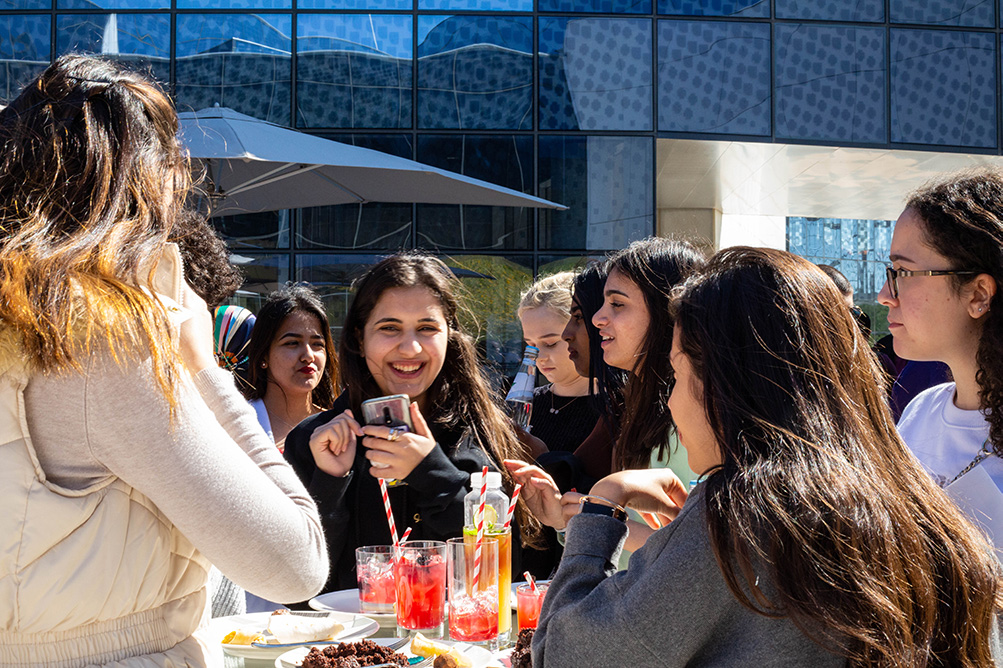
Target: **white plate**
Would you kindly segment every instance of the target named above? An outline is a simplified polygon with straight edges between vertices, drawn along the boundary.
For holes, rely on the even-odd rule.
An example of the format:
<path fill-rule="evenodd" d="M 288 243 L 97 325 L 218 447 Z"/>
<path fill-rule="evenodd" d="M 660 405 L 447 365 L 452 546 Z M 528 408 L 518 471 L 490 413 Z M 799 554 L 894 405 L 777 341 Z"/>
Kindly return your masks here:
<path fill-rule="evenodd" d="M 312 609 L 322 611 L 334 611 L 351 614 L 360 614 L 359 589 L 349 589 L 326 593 L 312 599 L 307 603 Z M 378 621 L 382 627 L 396 626 L 396 613 L 376 613 L 366 612 L 365 615 Z"/>
<path fill-rule="evenodd" d="M 502 665 L 490 651 L 481 647 L 447 641 L 436 641 L 448 645 L 460 645 L 459 649 L 472 661 L 472 668 L 489 668 L 498 667 Z M 275 659 L 274 668 L 300 668 L 303 659 L 309 651 L 310 647 L 303 647 L 288 651 Z M 372 640 L 381 645 L 393 643 L 396 639 L 390 638 L 381 638 Z M 410 658 L 416 656 L 408 650 L 410 645 L 406 645 L 397 651 Z"/>
<path fill-rule="evenodd" d="M 528 584 L 528 581 L 520 581 L 518 582 L 513 582 L 511 586 L 510 606 L 512 610 L 517 610 L 517 600 L 516 595 L 518 585 Z M 551 580 L 536 580 L 537 584 L 549 584 Z"/>
<path fill-rule="evenodd" d="M 335 637 L 340 641 L 351 641 L 363 639 L 379 631 L 380 625 L 376 620 L 362 615 L 329 611 L 328 617 L 343 624 L 346 628 Z M 210 627 L 220 640 L 228 633 L 239 628 L 260 629 L 263 634 L 267 628 L 271 612 L 261 612 L 213 619 Z M 273 648 L 231 644 L 220 644 L 226 654 L 249 659 L 271 659 L 290 650 L 288 645 Z M 307 613 L 312 617 L 318 613 Z"/>

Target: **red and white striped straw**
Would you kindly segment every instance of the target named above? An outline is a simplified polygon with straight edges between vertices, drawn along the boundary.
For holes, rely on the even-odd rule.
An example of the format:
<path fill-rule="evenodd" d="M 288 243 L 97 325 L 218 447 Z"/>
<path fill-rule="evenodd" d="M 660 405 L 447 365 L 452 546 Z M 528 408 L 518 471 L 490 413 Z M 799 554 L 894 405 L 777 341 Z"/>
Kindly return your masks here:
<path fill-rule="evenodd" d="M 504 523 L 504 528 L 506 529 L 510 528 L 521 489 L 522 485 L 518 483 L 513 490 L 513 494 L 507 513 L 506 519 Z"/>
<path fill-rule="evenodd" d="M 395 551 L 399 544 L 398 536 L 390 503 L 388 494 L 388 490 L 386 482 L 384 478 L 378 478 L 379 484 L 389 526 Z"/>
<path fill-rule="evenodd" d="M 473 584 L 474 590 L 478 590 L 484 528 L 488 467 L 484 466 L 482 470 L 482 480 L 478 513 L 477 531 L 474 562 L 474 571 Z"/>
<path fill-rule="evenodd" d="M 400 543 L 402 544 L 406 542 L 412 531 L 412 527 L 408 527 L 403 534 L 400 539 Z"/>
<path fill-rule="evenodd" d="M 535 579 L 531 573 L 528 570 L 524 572 L 524 576 L 530 587 L 531 591 L 535 594 L 537 590 Z"/>

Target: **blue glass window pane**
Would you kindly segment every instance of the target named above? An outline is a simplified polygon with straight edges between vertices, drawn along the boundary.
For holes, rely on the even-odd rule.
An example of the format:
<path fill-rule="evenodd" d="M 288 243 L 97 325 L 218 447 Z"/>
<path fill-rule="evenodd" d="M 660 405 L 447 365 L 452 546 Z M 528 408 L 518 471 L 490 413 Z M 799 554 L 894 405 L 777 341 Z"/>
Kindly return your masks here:
<path fill-rule="evenodd" d="M 549 130 L 579 129 L 584 130 L 651 130 L 652 43 L 651 22 L 646 19 L 584 18 L 540 18 L 539 56 L 540 68 L 540 129 Z"/>
<path fill-rule="evenodd" d="M 418 125 L 423 128 L 503 129 L 532 129 L 533 86 L 532 19 L 528 17 L 444 16 L 419 16 Z"/>
<path fill-rule="evenodd" d="M 532 213 L 528 208 L 421 204 L 417 208 L 418 245 L 443 250 L 532 249 Z M 420 162 L 526 193 L 533 193 L 533 142 L 530 136 L 425 135 L 418 138 L 417 158 Z"/>
<path fill-rule="evenodd" d="M 109 10 L 120 9 L 144 10 L 163 9 L 170 9 L 171 5 L 170 0 L 56 0 L 57 9 Z"/>
<path fill-rule="evenodd" d="M 776 18 L 785 19 L 818 20 L 863 22 L 884 22 L 884 0 L 855 0 L 849 3 L 845 0 L 775 0 Z"/>
<path fill-rule="evenodd" d="M 50 16 L 20 15 L 0 15 L 0 103 L 7 104 L 20 93 L 22 87 L 43 71 L 50 61 L 51 42 L 50 37 Z"/>
<path fill-rule="evenodd" d="M 180 9 L 246 9 L 250 10 L 273 9 L 292 9 L 292 0 L 177 0 L 177 7 Z"/>
<path fill-rule="evenodd" d="M 659 22 L 658 77 L 659 131 L 726 133 L 756 135 L 770 135 L 770 38 L 769 25 L 757 23 L 664 20 Z"/>
<path fill-rule="evenodd" d="M 306 15 L 299 15 L 297 29 L 297 124 L 301 127 L 360 128 L 411 128 L 412 107 L 411 102 L 413 41 L 411 17 L 395 15 Z"/>
<path fill-rule="evenodd" d="M 976 27 L 995 27 L 994 6 L 993 0 L 927 0 L 921 3 L 914 0 L 890 0 L 889 5 L 890 20 L 894 23 L 916 23 L 934 25 L 942 25 Z"/>
<path fill-rule="evenodd" d="M 164 14 L 111 14 L 62 15 L 57 17 L 57 55 L 72 52 L 97 53 L 112 57 L 121 62 L 128 63 L 145 72 L 152 72 L 154 78 L 163 83 L 170 80 L 170 18 Z"/>
<path fill-rule="evenodd" d="M 885 30 L 881 28 L 826 26 L 799 24 L 780 24 L 775 27 L 776 73 L 776 133 L 778 137 L 816 140 L 882 143 L 886 141 L 886 85 Z"/>
<path fill-rule="evenodd" d="M 290 256 L 286 254 L 231 254 L 231 261 L 238 266 L 245 277 L 245 281 L 234 297 L 226 303 L 242 306 L 256 312 L 260 309 L 269 294 L 284 285 L 291 280 L 290 265 Z"/>
<path fill-rule="evenodd" d="M 770 14 L 770 5 L 769 0 L 658 0 L 658 13 L 691 16 L 726 16 L 768 18 Z"/>
<path fill-rule="evenodd" d="M 539 0 L 539 11 L 556 12 L 581 12 L 621 14 L 650 14 L 653 0 Z"/>
<path fill-rule="evenodd" d="M 378 10 L 411 10 L 413 6 L 413 0 L 297 0 L 297 10 L 367 10 L 371 11 Z"/>
<path fill-rule="evenodd" d="M 281 210 L 222 216 L 212 218 L 214 226 L 227 243 L 230 248 L 240 252 L 246 249 L 278 249 L 290 247 L 290 210 Z"/>
<path fill-rule="evenodd" d="M 456 11 L 481 11 L 504 12 L 533 12 L 533 0 L 418 0 L 418 10 Z"/>
<path fill-rule="evenodd" d="M 325 249 L 392 250 L 410 245 L 413 215 L 412 204 L 386 203 L 366 203 L 362 204 L 349 204 L 302 209 L 297 230 L 296 242 L 297 248 L 310 249 Z M 324 136 L 331 140 L 375 150 L 412 160 L 413 149 L 410 135 L 391 134 L 375 135 L 331 135 Z"/>
<path fill-rule="evenodd" d="M 198 15 L 178 15 L 177 20 L 175 86 L 177 105 L 182 110 L 197 110 L 218 104 L 248 115 L 284 125 L 290 125 L 291 17 L 287 15 L 202 14 Z"/>
<path fill-rule="evenodd" d="M 539 249 L 544 250 L 569 249 L 596 251 L 617 249 L 654 233 L 653 192 L 653 153 L 652 140 L 646 137 L 560 136 L 540 136 L 539 144 L 538 196 L 571 206 L 563 211 L 541 209 L 539 213 Z"/>
<path fill-rule="evenodd" d="M 990 34 L 924 30 L 893 30 L 891 34 L 891 141 L 933 145 L 992 147 L 996 146 L 996 37 Z"/>
<path fill-rule="evenodd" d="M 51 9 L 52 5 L 52 0 L 0 0 L 0 10 L 38 10 Z"/>

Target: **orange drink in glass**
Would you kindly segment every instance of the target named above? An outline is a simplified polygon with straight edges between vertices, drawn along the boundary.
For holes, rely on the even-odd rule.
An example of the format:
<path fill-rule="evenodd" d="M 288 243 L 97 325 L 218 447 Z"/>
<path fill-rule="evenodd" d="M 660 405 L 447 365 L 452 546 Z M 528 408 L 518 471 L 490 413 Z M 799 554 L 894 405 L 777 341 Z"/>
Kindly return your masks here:
<path fill-rule="evenodd" d="M 499 573 L 498 580 L 498 633 L 500 644 L 504 644 L 510 639 L 512 622 L 511 615 L 512 551 L 512 536 L 511 529 L 498 524 L 494 524 L 489 527 L 485 527 L 485 537 L 497 540 L 499 545 L 498 552 Z M 464 528 L 464 539 L 469 543 L 476 544 L 476 528 L 469 525 Z"/>

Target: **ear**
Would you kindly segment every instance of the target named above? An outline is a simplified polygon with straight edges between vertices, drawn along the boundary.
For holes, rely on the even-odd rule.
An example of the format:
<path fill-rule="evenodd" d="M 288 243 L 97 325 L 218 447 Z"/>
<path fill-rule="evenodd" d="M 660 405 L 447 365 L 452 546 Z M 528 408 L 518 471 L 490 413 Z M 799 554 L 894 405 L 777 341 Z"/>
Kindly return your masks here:
<path fill-rule="evenodd" d="M 970 296 L 968 304 L 968 310 L 971 317 L 978 319 L 986 315 L 989 311 L 998 286 L 996 281 L 990 274 L 981 273 L 969 284 Z"/>

